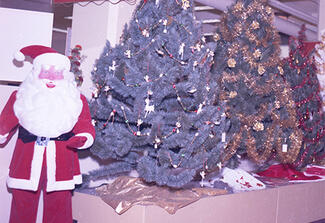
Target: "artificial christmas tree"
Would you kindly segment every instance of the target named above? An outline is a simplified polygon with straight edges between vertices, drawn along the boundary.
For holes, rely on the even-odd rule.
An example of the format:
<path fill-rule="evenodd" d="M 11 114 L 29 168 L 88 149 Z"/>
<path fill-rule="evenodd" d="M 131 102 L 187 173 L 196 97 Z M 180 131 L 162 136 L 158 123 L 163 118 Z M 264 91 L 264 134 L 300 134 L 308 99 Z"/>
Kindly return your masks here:
<path fill-rule="evenodd" d="M 82 48 L 80 45 L 76 45 L 71 51 L 71 55 L 69 57 L 71 65 L 70 72 L 72 72 L 74 74 L 76 83 L 77 83 L 77 86 L 81 86 L 83 82 L 83 78 L 81 69 L 80 68 L 80 67 L 82 60 L 81 52 Z"/>
<path fill-rule="evenodd" d="M 220 75 L 221 92 L 220 97 L 226 104 L 226 115 L 230 118 L 231 126 L 227 134 L 234 135 L 227 147 L 223 161 L 230 160 L 236 166 L 236 158 L 245 155 L 260 164 L 274 158 L 284 163 L 291 163 L 295 161 L 301 147 L 302 134 L 297 125 L 295 105 L 291 95 L 291 89 L 282 81 L 283 70 L 280 65 L 280 58 L 279 37 L 273 24 L 273 13 L 271 8 L 266 5 L 266 0 L 237 0 L 223 17 L 214 37 L 217 43 L 213 72 Z"/>
<path fill-rule="evenodd" d="M 320 42 L 315 45 L 315 53 L 314 51 L 315 62 L 317 69 L 317 76 L 320 83 L 320 93 L 322 98 L 323 104 L 323 111 L 325 111 L 325 103 L 324 105 L 325 97 L 325 30 L 322 30 L 321 34 L 321 38 Z"/>
<path fill-rule="evenodd" d="M 90 106 L 97 134 L 95 142 L 90 152 L 102 159 L 112 159 L 112 163 L 90 173 L 90 179 L 105 177 L 127 172 L 136 169 L 140 177 L 146 181 L 177 188 L 182 187 L 197 177 L 201 179 L 205 178 L 207 173 L 217 171 L 222 168 L 221 157 L 228 138 L 225 134 L 227 126 L 222 104 L 219 104 L 217 96 L 218 89 L 217 78 L 209 72 L 213 57 L 214 46 L 206 44 L 204 37 L 200 37 L 199 30 L 200 26 L 195 21 L 193 15 L 193 1 L 184 0 L 180 1 L 174 0 L 159 1 L 155 0 L 142 0 L 136 9 L 128 27 L 125 27 L 120 44 L 113 48 L 108 43 L 93 70 L 92 78 L 96 87 Z"/>
<path fill-rule="evenodd" d="M 325 123 L 324 114 L 322 108 L 322 99 L 320 93 L 320 85 L 316 74 L 317 70 L 315 64 L 314 58 L 312 53 L 317 42 L 307 42 L 305 38 L 299 38 L 291 37 L 289 40 L 290 53 L 288 58 L 283 61 L 284 77 L 286 81 L 291 87 L 293 94 L 293 98 L 296 104 L 297 118 L 299 121 L 299 126 L 303 132 L 303 143 L 297 160 L 294 165 L 298 168 L 304 167 L 308 164 L 321 161 L 325 154 L 324 146 L 325 140 L 324 133 Z"/>

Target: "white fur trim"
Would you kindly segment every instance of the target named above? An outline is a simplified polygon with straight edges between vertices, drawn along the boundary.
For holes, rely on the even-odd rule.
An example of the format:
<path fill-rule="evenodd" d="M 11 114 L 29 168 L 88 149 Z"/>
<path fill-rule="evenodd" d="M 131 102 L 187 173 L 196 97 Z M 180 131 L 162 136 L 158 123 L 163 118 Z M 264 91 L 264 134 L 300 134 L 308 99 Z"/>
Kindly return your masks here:
<path fill-rule="evenodd" d="M 57 67 L 59 69 L 63 69 L 69 71 L 70 69 L 71 64 L 69 58 L 66 56 L 62 54 L 56 53 L 43 53 L 35 58 L 33 62 L 33 65 L 37 67 L 39 67 L 49 65 L 53 65 Z"/>
<path fill-rule="evenodd" d="M 79 149 L 84 149 L 88 148 L 93 144 L 94 140 L 94 139 L 91 134 L 87 133 L 78 133 L 80 134 L 76 134 L 76 136 L 85 136 L 87 139 L 84 145 L 83 146 L 78 148 Z"/>
<path fill-rule="evenodd" d="M 75 188 L 75 184 L 81 184 L 82 182 L 82 177 L 79 173 L 79 175 L 75 175 L 72 180 L 62 181 L 56 181 L 51 184 L 48 183 L 46 190 L 48 192 L 64 190 L 71 190 Z"/>
<path fill-rule="evenodd" d="M 65 190 L 71 190 L 75 188 L 75 184 L 82 184 L 82 178 L 81 174 L 73 176 L 73 180 L 61 181 L 56 181 L 55 175 L 56 171 L 56 148 L 55 141 L 49 141 L 46 148 L 47 174 L 47 185 L 46 192 Z M 30 179 L 21 179 L 10 177 L 7 178 L 7 184 L 9 188 L 22 189 L 26 190 L 37 191 L 39 183 L 42 168 L 43 158 L 45 148 L 44 146 L 40 146 L 35 143 L 34 147 L 34 151 L 31 169 L 31 175 Z"/>
<path fill-rule="evenodd" d="M 46 149 L 46 153 L 47 171 L 47 190 L 48 192 L 48 188 L 55 183 L 56 179 L 56 148 L 55 141 L 51 141 L 53 140 L 49 141 Z"/>
<path fill-rule="evenodd" d="M 49 141 L 46 149 L 47 167 L 47 186 L 46 190 L 47 192 L 64 190 L 71 190 L 75 188 L 75 184 L 81 184 L 82 182 L 82 177 L 79 173 L 79 175 L 74 175 L 72 180 L 62 181 L 56 181 L 56 148 L 55 141 Z"/>
<path fill-rule="evenodd" d="M 21 51 L 17 51 L 14 55 L 14 57 L 16 60 L 21 62 L 25 60 L 25 56 Z"/>
<path fill-rule="evenodd" d="M 319 178 L 321 179 L 309 180 L 289 180 L 289 182 L 296 183 L 303 182 L 307 183 L 305 182 L 315 182 L 324 181 L 325 179 L 325 178 Z M 306 173 L 305 176 L 307 176 Z M 317 175 L 312 175 L 315 176 Z M 316 176 L 319 177 L 321 176 Z"/>
<path fill-rule="evenodd" d="M 7 137 L 9 133 L 8 133 L 4 135 L 0 135 L 0 144 L 2 144 L 6 142 L 7 138 Z"/>
<path fill-rule="evenodd" d="M 30 179 L 20 179 L 16 178 L 8 177 L 7 182 L 8 187 L 10 188 L 23 189 L 35 191 L 38 189 L 39 180 L 40 178 L 43 160 L 44 150 L 45 152 L 45 147 L 43 146 L 37 145 L 36 142 L 34 146 L 34 150 L 31 167 Z"/>

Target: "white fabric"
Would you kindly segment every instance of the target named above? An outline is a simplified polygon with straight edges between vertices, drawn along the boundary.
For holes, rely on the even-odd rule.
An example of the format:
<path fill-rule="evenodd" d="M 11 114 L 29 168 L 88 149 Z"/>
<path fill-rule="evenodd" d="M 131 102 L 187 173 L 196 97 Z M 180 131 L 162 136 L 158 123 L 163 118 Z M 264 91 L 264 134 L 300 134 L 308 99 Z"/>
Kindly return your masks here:
<path fill-rule="evenodd" d="M 7 184 L 9 188 L 23 189 L 35 191 L 38 189 L 38 186 L 41 172 L 43 160 L 44 150 L 45 152 L 45 147 L 43 146 L 37 145 L 35 142 L 34 147 L 34 151 L 32 160 L 31 169 L 30 179 L 23 179 L 13 178 L 9 176 L 7 180 Z"/>
<path fill-rule="evenodd" d="M 47 88 L 43 80 L 38 79 L 39 70 L 34 70 L 32 75 L 29 75 L 25 81 L 21 85 L 17 93 L 16 100 L 14 107 L 14 111 L 21 125 L 30 132 L 37 136 L 52 137 L 57 137 L 62 134 L 72 130 L 77 121 L 82 109 L 82 101 L 80 97 L 80 93 L 75 84 L 73 74 L 69 72 L 65 72 L 64 76 L 64 80 L 59 80 L 55 81 L 56 87 L 52 88 Z"/>
<path fill-rule="evenodd" d="M 31 174 L 30 179 L 21 179 L 10 177 L 8 177 L 7 182 L 8 187 L 10 188 L 23 189 L 28 190 L 37 191 L 39 183 L 42 167 L 44 152 L 46 151 L 47 175 L 47 185 L 46 190 L 47 192 L 65 190 L 70 190 L 75 188 L 75 184 L 82 184 L 82 178 L 81 174 L 73 176 L 73 180 L 60 181 L 56 181 L 56 158 L 55 154 L 56 148 L 55 141 L 49 141 L 47 147 L 38 145 L 35 142 L 34 149 L 33 158 L 31 168 Z"/>
<path fill-rule="evenodd" d="M 87 139 L 84 145 L 83 146 L 78 148 L 79 149 L 84 149 L 88 148 L 93 144 L 94 140 L 94 139 L 91 134 L 87 133 L 79 133 L 81 134 L 76 134 L 76 136 L 85 136 Z"/>
<path fill-rule="evenodd" d="M 8 133 L 4 135 L 0 135 L 0 144 L 2 144 L 6 142 L 7 138 L 7 137 L 9 133 Z"/>
<path fill-rule="evenodd" d="M 265 184 L 260 181 L 245 171 L 241 169 L 232 169 L 225 167 L 222 172 L 222 174 L 223 178 L 220 180 L 228 184 L 232 188 L 234 192 L 247 191 L 251 191 L 255 190 L 264 189 L 266 188 Z"/>

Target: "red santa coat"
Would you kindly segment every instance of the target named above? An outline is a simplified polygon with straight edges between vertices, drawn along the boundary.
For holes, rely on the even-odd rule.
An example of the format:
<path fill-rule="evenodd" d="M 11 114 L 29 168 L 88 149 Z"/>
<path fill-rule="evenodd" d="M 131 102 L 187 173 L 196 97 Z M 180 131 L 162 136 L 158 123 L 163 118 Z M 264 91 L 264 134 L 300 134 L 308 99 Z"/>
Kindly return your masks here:
<path fill-rule="evenodd" d="M 60 141 L 50 140 L 46 146 L 39 145 L 34 141 L 25 143 L 18 137 L 9 169 L 9 176 L 7 180 L 7 184 L 9 188 L 12 188 L 37 191 L 42 167 L 43 159 L 46 156 L 47 174 L 47 186 L 46 191 L 70 190 L 75 188 L 75 184 L 81 184 L 82 180 L 77 152 L 75 149 L 67 148 L 67 141 Z M 93 143 L 95 135 L 95 130 L 91 122 L 91 118 L 87 101 L 85 96 L 81 95 L 83 106 L 82 110 L 77 122 L 72 130 L 72 134 L 79 136 L 86 136 L 87 140 L 84 146 L 78 149 L 88 148 Z M 14 91 L 10 97 L 0 116 L 0 135 L 4 135 L 9 132 L 12 134 L 16 130 L 19 125 L 19 121 L 14 112 L 13 108 L 16 98 L 17 91 Z"/>

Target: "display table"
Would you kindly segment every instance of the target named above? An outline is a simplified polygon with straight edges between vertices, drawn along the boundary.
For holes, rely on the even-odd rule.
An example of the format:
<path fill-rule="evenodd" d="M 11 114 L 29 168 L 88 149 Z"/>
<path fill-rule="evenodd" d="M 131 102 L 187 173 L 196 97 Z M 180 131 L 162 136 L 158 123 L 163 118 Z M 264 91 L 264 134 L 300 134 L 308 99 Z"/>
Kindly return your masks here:
<path fill-rule="evenodd" d="M 73 217 L 80 223 L 178 223 L 260 223 L 308 223 L 325 218 L 325 181 L 296 184 L 256 191 L 223 195 L 212 197 L 204 198 L 178 210 L 175 214 L 171 215 L 161 208 L 157 206 L 134 206 L 123 214 L 119 215 L 99 197 L 85 193 L 75 192 L 73 198 Z"/>

